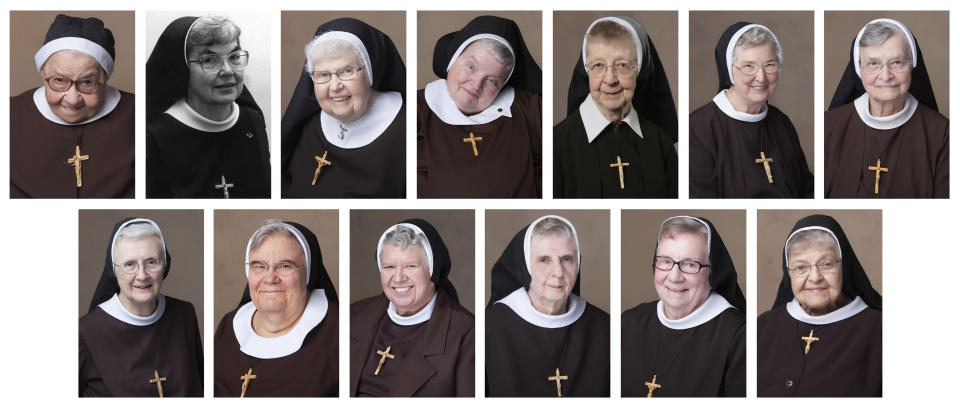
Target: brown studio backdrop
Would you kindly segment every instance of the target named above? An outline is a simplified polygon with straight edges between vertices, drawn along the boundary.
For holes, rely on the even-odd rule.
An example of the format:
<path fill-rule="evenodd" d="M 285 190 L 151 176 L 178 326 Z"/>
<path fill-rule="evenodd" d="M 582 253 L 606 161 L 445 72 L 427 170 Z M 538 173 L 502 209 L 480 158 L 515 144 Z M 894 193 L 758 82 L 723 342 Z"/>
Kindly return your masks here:
<path fill-rule="evenodd" d="M 713 224 L 730 254 L 737 272 L 737 280 L 742 292 L 746 294 L 747 290 L 746 281 L 746 216 L 744 210 L 624 210 L 621 214 L 621 299 L 623 311 L 634 307 L 639 304 L 659 300 L 659 297 L 654 286 L 652 261 L 656 248 L 659 229 L 663 222 L 670 217 L 684 215 L 706 218 Z"/>
<path fill-rule="evenodd" d="M 214 210 L 214 316 L 218 325 L 224 315 L 238 307 L 243 292 L 247 284 L 244 265 L 246 245 L 253 234 L 260 226 L 264 220 L 271 219 L 296 222 L 307 227 L 316 235 L 321 250 L 323 263 L 335 287 L 339 287 L 339 230 L 338 225 L 339 219 L 338 210 Z"/>
<path fill-rule="evenodd" d="M 540 68 L 544 69 L 542 61 L 542 19 L 540 11 L 418 11 L 417 44 L 417 89 L 423 89 L 427 83 L 434 81 L 439 78 L 433 73 L 433 54 L 436 43 L 439 38 L 448 33 L 460 30 L 469 22 L 476 17 L 484 15 L 492 15 L 513 20 L 520 28 L 523 39 L 528 49 Z"/>
<path fill-rule="evenodd" d="M 869 22 L 878 18 L 890 18 L 902 22 L 913 34 L 919 44 L 930 78 L 941 114 L 949 118 L 949 12 L 945 11 L 831 11 L 824 11 L 824 111 L 828 110 L 840 79 L 849 62 L 852 43 L 861 28 Z"/>
<path fill-rule="evenodd" d="M 313 38 L 317 28 L 322 24 L 339 18 L 348 17 L 360 20 L 372 26 L 390 37 L 396 46 L 402 59 L 406 62 L 406 24 L 405 11 L 289 11 L 283 10 L 281 15 L 281 99 L 283 112 L 285 112 L 301 75 L 304 71 L 304 65 L 305 59 L 304 48 Z"/>
<path fill-rule="evenodd" d="M 773 304 L 783 275 L 782 268 L 782 255 L 785 242 L 794 224 L 802 218 L 814 214 L 823 214 L 831 216 L 841 225 L 868 277 L 873 288 L 882 294 L 882 210 L 757 210 L 757 315 L 770 310 Z"/>
<path fill-rule="evenodd" d="M 711 103 L 718 90 L 718 76 L 714 52 L 720 37 L 728 26 L 741 21 L 764 25 L 773 31 L 781 45 L 783 57 L 783 68 L 775 90 L 768 102 L 786 114 L 796 129 L 808 166 L 815 175 L 814 162 L 815 157 L 814 142 L 814 15 L 812 11 L 691 11 L 689 17 L 690 36 L 689 55 L 690 100 L 689 109 L 691 113 L 705 104 Z"/>
<path fill-rule="evenodd" d="M 437 230 L 449 251 L 452 265 L 449 277 L 455 288 L 461 305 L 475 313 L 475 226 L 474 210 L 352 210 L 350 214 L 350 263 L 351 267 L 350 282 L 350 303 L 383 293 L 379 278 L 375 255 L 380 237 L 386 229 L 404 220 L 412 218 L 421 218 L 432 224 Z"/>
<path fill-rule="evenodd" d="M 517 232 L 539 218 L 546 215 L 557 215 L 568 219 L 576 229 L 581 249 L 580 296 L 595 306 L 609 313 L 610 309 L 610 218 L 608 210 L 486 210 L 485 215 L 485 262 L 484 266 L 485 286 L 484 306 L 489 302 L 491 289 L 490 271 Z"/>
<path fill-rule="evenodd" d="M 135 90 L 135 43 L 136 45 L 134 11 L 10 11 L 10 92 L 12 97 L 42 85 L 42 81 L 37 71 L 33 56 L 43 45 L 46 33 L 58 13 L 76 17 L 95 17 L 102 20 L 106 28 L 112 31 L 115 39 L 115 64 L 114 73 L 108 81 L 109 85 L 132 94 Z"/>
<path fill-rule="evenodd" d="M 574 68 L 581 54 L 584 34 L 592 22 L 602 17 L 617 16 L 629 16 L 640 22 L 647 31 L 657 51 L 665 70 L 675 106 L 678 102 L 677 72 L 678 66 L 678 11 L 554 11 L 553 49 L 554 61 L 553 67 L 554 77 L 553 89 L 554 95 L 553 118 L 554 126 L 567 117 L 567 96 Z"/>
<path fill-rule="evenodd" d="M 164 242 L 171 256 L 171 269 L 161 288 L 161 293 L 182 300 L 190 302 L 195 308 L 201 335 L 204 335 L 204 309 L 203 214 L 202 210 L 79 210 L 78 223 L 78 271 L 78 305 L 79 317 L 86 314 L 98 282 L 102 273 L 112 231 L 116 223 L 126 218 L 147 218 L 157 223 L 164 238 Z"/>

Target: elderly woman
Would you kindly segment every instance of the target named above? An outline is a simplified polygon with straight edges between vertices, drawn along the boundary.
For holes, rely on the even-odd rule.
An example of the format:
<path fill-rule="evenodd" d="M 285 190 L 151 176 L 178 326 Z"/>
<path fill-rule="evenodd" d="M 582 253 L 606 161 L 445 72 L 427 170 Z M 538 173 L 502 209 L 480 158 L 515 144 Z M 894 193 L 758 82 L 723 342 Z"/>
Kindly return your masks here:
<path fill-rule="evenodd" d="M 882 330 L 881 295 L 874 290 L 849 241 L 837 221 L 826 215 L 811 215 L 797 222 L 786 241 L 783 253 L 783 275 L 773 308 L 759 316 L 757 322 L 757 393 L 761 397 L 882 397 Z"/>
<path fill-rule="evenodd" d="M 440 78 L 418 91 L 417 156 L 418 197 L 425 198 L 538 198 L 541 194 L 541 70 L 525 45 L 519 27 L 512 20 L 491 16 L 480 16 L 468 23 L 464 28 L 441 37 L 434 48 L 433 71 Z"/>
<path fill-rule="evenodd" d="M 192 304 L 160 293 L 171 267 L 171 258 L 158 225 L 150 219 L 136 218 L 120 221 L 114 228 L 107 246 L 106 262 L 88 313 L 79 320 L 79 396 L 84 397 L 203 397 L 203 350 L 195 311 Z"/>
<path fill-rule="evenodd" d="M 224 315 L 217 328 L 214 339 L 214 392 L 216 397 L 336 397 L 338 393 L 338 307 L 336 290 L 324 267 L 317 238 L 309 229 L 297 223 L 268 220 L 252 235 L 247 245 L 245 270 L 248 283 L 238 308 Z"/>
<path fill-rule="evenodd" d="M 437 230 L 424 219 L 410 219 L 390 227 L 381 235 L 376 252 L 383 293 L 351 304 L 351 366 L 350 379 L 351 397 L 474 397 L 474 315 L 460 304 L 454 287 L 448 278 L 451 267 L 450 255 Z"/>
<path fill-rule="evenodd" d="M 244 72 L 251 54 L 242 48 L 239 40 L 240 28 L 228 18 L 208 15 L 203 17 L 182 17 L 169 24 L 158 39 L 147 63 L 147 198 L 270 198 L 270 188 L 268 143 L 263 114 L 244 84 Z"/>
<path fill-rule="evenodd" d="M 677 118 L 671 93 L 660 59 L 644 27 L 630 17 L 604 17 L 593 22 L 584 36 L 581 56 L 576 65 L 569 92 L 567 118 L 554 127 L 554 197 L 677 198 L 677 155 L 675 150 Z"/>
<path fill-rule="evenodd" d="M 660 227 L 653 264 L 653 282 L 660 300 L 641 304 L 622 313 L 622 351 L 621 376 L 623 396 L 640 397 L 744 397 L 746 393 L 745 341 L 746 329 L 744 311 L 747 304 L 737 281 L 737 275 L 731 258 L 719 234 L 708 219 L 689 216 L 677 216 L 666 219 Z"/>
<path fill-rule="evenodd" d="M 716 46 L 715 55 L 719 79 L 719 91 L 713 100 L 690 114 L 690 197 L 695 198 L 813 198 L 814 184 L 796 130 L 787 115 L 767 102 L 774 92 L 781 75 L 783 60 L 781 45 L 772 31 L 763 25 L 739 22 L 726 29 Z"/>
<path fill-rule="evenodd" d="M 134 95 L 116 89 L 106 84 L 114 71 L 115 45 L 113 33 L 98 18 L 78 18 L 59 14 L 50 26 L 43 44 L 34 57 L 42 86 L 25 92 L 10 99 L 10 194 L 12 198 L 134 198 Z"/>
<path fill-rule="evenodd" d="M 579 297 L 580 247 L 576 231 L 569 221 L 559 216 L 550 215 L 539 218 L 515 235 L 491 270 L 491 297 L 486 310 L 486 396 L 499 397 L 608 397 L 610 392 L 610 325 L 609 314 Z"/>
<path fill-rule="evenodd" d="M 405 198 L 405 120 L 404 97 L 406 71 L 401 57 L 390 37 L 361 21 L 349 18 L 341 18 L 324 24 L 317 28 L 315 36 L 305 48 L 306 63 L 282 122 L 282 197 Z"/>
<path fill-rule="evenodd" d="M 851 49 L 851 58 L 824 118 L 825 131 L 824 184 L 825 196 L 829 198 L 852 198 L 871 197 L 894 198 L 949 198 L 949 120 L 939 113 L 933 90 L 918 43 L 908 28 L 898 21 L 889 19 L 878 19 L 870 22 L 858 32 Z"/>

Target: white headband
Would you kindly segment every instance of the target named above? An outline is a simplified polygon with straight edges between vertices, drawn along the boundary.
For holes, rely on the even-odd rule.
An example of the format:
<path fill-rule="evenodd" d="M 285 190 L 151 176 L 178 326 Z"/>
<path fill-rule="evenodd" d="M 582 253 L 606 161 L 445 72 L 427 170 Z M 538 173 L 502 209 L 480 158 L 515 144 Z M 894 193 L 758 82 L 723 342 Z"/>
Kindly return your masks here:
<path fill-rule="evenodd" d="M 286 223 L 279 223 L 283 228 L 295 236 L 303 251 L 305 260 L 306 280 L 305 284 L 310 282 L 311 260 L 311 254 L 304 235 L 296 228 Z M 250 257 L 251 247 L 253 243 L 253 239 L 256 233 L 248 241 L 245 254 L 245 276 L 249 278 Z"/>
<path fill-rule="evenodd" d="M 733 65 L 733 55 L 737 42 L 746 31 L 755 27 L 759 27 L 767 31 L 772 37 L 776 47 L 779 51 L 777 53 L 778 61 L 782 62 L 782 50 L 778 40 L 773 31 L 763 25 L 755 24 L 748 24 L 741 28 L 731 37 L 726 50 L 726 60 L 729 78 L 732 84 L 734 80 L 732 67 Z"/>
<path fill-rule="evenodd" d="M 432 248 L 429 241 L 426 237 L 426 234 L 416 225 L 408 223 L 401 223 L 390 227 L 382 234 L 378 242 L 377 249 L 377 260 L 378 272 L 382 272 L 382 267 L 380 257 L 381 257 L 381 253 L 387 234 L 401 227 L 406 227 L 412 229 L 416 234 L 425 236 L 423 242 L 422 240 L 423 249 L 426 254 L 429 276 L 432 277 L 434 263 L 433 260 Z"/>
<path fill-rule="evenodd" d="M 873 20 L 866 24 L 858 33 L 853 45 L 853 60 L 858 77 L 861 77 L 860 64 L 860 48 L 859 43 L 863 34 L 864 34 L 866 27 L 873 23 L 882 22 L 891 23 L 900 29 L 906 37 L 908 43 L 912 53 L 912 67 L 916 69 L 918 62 L 918 57 L 914 37 L 908 28 L 900 22 L 892 19 L 881 18 Z"/>
<path fill-rule="evenodd" d="M 329 31 L 318 36 L 311 41 L 310 45 L 312 45 L 311 49 L 323 42 L 330 40 L 342 40 L 348 42 L 361 51 L 364 66 L 370 86 L 373 86 L 373 77 L 372 66 L 369 54 L 362 41 L 357 36 L 352 33 L 341 31 Z M 310 50 L 307 50 L 306 55 L 310 69 L 312 70 L 313 61 L 309 61 L 310 55 Z"/>
<path fill-rule="evenodd" d="M 503 82 L 504 84 L 508 82 L 517 63 L 516 58 L 516 53 L 508 42 L 503 38 L 494 34 L 482 33 L 471 37 L 462 43 L 453 55 L 446 68 L 447 72 L 452 66 L 459 56 L 465 49 L 469 45 L 473 42 L 480 39 L 491 39 L 499 42 L 506 46 L 510 52 L 514 57 L 514 63 L 509 73 Z"/>
<path fill-rule="evenodd" d="M 111 262 L 115 264 L 116 262 L 114 255 L 114 250 L 118 235 L 127 226 L 134 223 L 146 223 L 151 225 L 156 228 L 157 232 L 158 232 L 163 254 L 161 255 L 163 258 L 163 262 L 166 263 L 166 255 L 165 242 L 162 235 L 162 232 L 156 223 L 150 219 L 140 218 L 135 218 L 125 222 L 118 228 L 116 233 L 113 235 L 110 246 Z"/>
<path fill-rule="evenodd" d="M 577 263 L 578 275 L 581 259 L 580 253 L 581 254 L 578 236 L 575 228 L 571 222 L 565 218 L 555 215 L 546 215 L 537 219 L 529 225 L 525 232 L 524 241 L 524 259 L 528 273 L 532 274 L 531 264 L 530 263 L 531 241 L 534 228 L 538 223 L 547 218 L 552 218 L 560 220 L 569 226 L 572 232 L 572 235 L 575 242 L 577 253 Z"/>
<path fill-rule="evenodd" d="M 619 17 L 604 17 L 594 21 L 588 28 L 584 35 L 582 51 L 582 61 L 585 66 L 587 63 L 587 37 L 594 26 L 598 23 L 604 21 L 611 21 L 625 27 L 631 34 L 632 39 L 635 45 L 637 58 L 638 70 L 642 67 L 642 61 L 643 51 L 639 36 L 632 24 Z"/>
<path fill-rule="evenodd" d="M 86 54 L 95 59 L 105 72 L 107 79 L 112 75 L 114 68 L 114 59 L 110 55 L 108 51 L 99 44 L 82 37 L 61 37 L 44 44 L 37 52 L 34 57 L 37 70 L 40 71 L 45 63 L 54 53 L 64 50 L 72 50 Z"/>

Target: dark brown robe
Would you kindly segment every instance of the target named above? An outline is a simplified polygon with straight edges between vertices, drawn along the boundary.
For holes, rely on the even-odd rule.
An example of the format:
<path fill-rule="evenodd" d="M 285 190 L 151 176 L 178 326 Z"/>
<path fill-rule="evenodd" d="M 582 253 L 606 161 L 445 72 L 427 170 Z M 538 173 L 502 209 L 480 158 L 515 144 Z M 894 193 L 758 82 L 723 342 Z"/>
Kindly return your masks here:
<path fill-rule="evenodd" d="M 215 333 L 214 342 L 214 397 L 240 397 L 243 380 L 239 378 L 246 374 L 251 367 L 257 377 L 249 382 L 245 397 L 338 397 L 338 379 L 339 375 L 338 362 L 338 303 L 330 302 L 324 319 L 307 334 L 300 349 L 292 354 L 274 359 L 261 359 L 250 356 L 242 352 L 233 329 L 233 318 L 239 308 L 227 313 L 221 320 Z"/>
<path fill-rule="evenodd" d="M 920 103 L 912 117 L 899 128 L 884 130 L 875 129 L 866 125 L 857 113 L 853 102 L 828 111 L 824 118 L 824 164 L 825 168 L 824 189 L 826 198 L 949 198 L 949 121 L 938 112 Z M 868 168 L 875 165 L 880 157 L 881 167 L 889 170 L 880 173 L 879 194 L 875 194 L 876 172 Z"/>
<path fill-rule="evenodd" d="M 134 179 L 135 133 L 135 95 L 121 91 L 120 103 L 107 115 L 88 124 L 69 126 L 51 122 L 40 113 L 33 101 L 34 88 L 10 99 L 10 198 L 133 198 L 135 189 Z M 77 188 L 75 168 L 66 161 L 75 155 L 76 146 L 80 147 L 80 155 L 89 155 L 89 159 L 81 161 L 82 187 Z"/>
<path fill-rule="evenodd" d="M 487 124 L 468 126 L 456 126 L 445 123 L 431 111 L 426 102 L 423 88 L 417 92 L 417 154 L 418 198 L 539 198 L 541 194 L 541 139 L 541 96 L 516 87 L 514 102 L 510 109 L 513 117 L 501 117 Z M 483 141 L 476 141 L 478 156 L 474 156 L 472 144 L 462 140 L 469 137 L 471 132 Z"/>
<path fill-rule="evenodd" d="M 395 397 L 474 397 L 475 337 L 474 315 L 439 290 L 435 307 L 429 320 L 418 325 L 405 327 L 394 324 L 387 315 L 388 299 L 382 294 L 356 302 L 351 305 L 350 391 L 352 397 L 377 395 Z M 384 350 L 387 343 L 392 346 L 390 352 L 396 358 L 386 360 L 378 376 L 372 375 L 381 357 L 375 350 Z"/>
<path fill-rule="evenodd" d="M 646 397 L 650 389 L 644 384 L 657 375 L 656 383 L 662 386 L 654 390 L 653 397 L 746 397 L 746 349 L 745 345 L 746 327 L 744 314 L 735 308 L 728 308 L 709 321 L 693 328 L 678 330 L 663 326 L 657 315 L 657 302 L 653 301 L 625 311 L 622 316 L 622 337 L 621 392 L 624 397 Z"/>
<path fill-rule="evenodd" d="M 786 304 L 759 315 L 757 322 L 757 396 L 762 397 L 882 397 L 882 311 L 869 308 L 849 318 L 828 325 L 814 325 L 796 320 L 786 311 Z M 804 354 L 806 343 L 800 339 L 809 335 L 811 330 L 819 340 L 811 343 L 809 354 Z"/>
<path fill-rule="evenodd" d="M 164 397 L 203 397 L 203 357 L 202 342 L 193 305 L 166 295 L 166 308 L 161 318 L 151 325 L 137 326 L 116 319 L 98 307 L 79 319 L 79 397 L 159 397 L 157 385 L 148 381 L 154 378 L 154 370 L 161 377 L 166 379 L 162 384 Z"/>

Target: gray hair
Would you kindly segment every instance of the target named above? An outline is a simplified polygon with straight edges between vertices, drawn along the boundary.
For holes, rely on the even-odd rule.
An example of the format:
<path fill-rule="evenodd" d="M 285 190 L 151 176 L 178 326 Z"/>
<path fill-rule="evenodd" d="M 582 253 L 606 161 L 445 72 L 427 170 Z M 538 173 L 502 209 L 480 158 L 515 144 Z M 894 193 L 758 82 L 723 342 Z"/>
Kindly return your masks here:
<path fill-rule="evenodd" d="M 786 252 L 788 259 L 791 254 L 795 254 L 803 252 L 813 247 L 832 249 L 836 257 L 840 257 L 841 252 L 837 241 L 832 234 L 821 229 L 810 229 L 797 232 L 790 238 L 786 245 Z"/>
<path fill-rule="evenodd" d="M 608 20 L 604 20 L 594 24 L 587 34 L 587 45 L 597 40 L 614 41 L 619 40 L 634 44 L 633 34 L 624 26 L 616 22 Z M 629 47 L 635 53 L 636 47 Z"/>
<path fill-rule="evenodd" d="M 318 35 L 311 40 L 304 48 L 304 52 L 306 61 L 305 66 L 305 71 L 309 72 L 313 69 L 312 65 L 314 61 L 332 57 L 341 57 L 352 56 L 362 63 L 364 59 L 362 51 L 352 42 L 339 38 L 329 38 L 321 39 L 322 35 Z"/>
<path fill-rule="evenodd" d="M 266 219 L 254 233 L 251 238 L 249 251 L 252 252 L 258 248 L 267 237 L 279 234 L 290 238 L 297 243 L 296 247 L 305 261 L 306 261 L 306 255 L 297 236 L 286 227 L 280 220 L 274 219 Z"/>
<path fill-rule="evenodd" d="M 186 50 L 188 55 L 195 47 L 207 45 L 223 44 L 238 40 L 242 30 L 231 20 L 227 17 L 215 15 L 207 15 L 201 17 L 193 23 L 188 33 L 186 40 Z"/>
<path fill-rule="evenodd" d="M 747 49 L 769 43 L 773 44 L 777 59 L 779 63 L 783 64 L 782 50 L 779 43 L 773 33 L 766 28 L 757 26 L 749 29 L 737 40 L 732 53 L 732 61 L 737 61 L 738 52 L 742 49 Z"/>
<path fill-rule="evenodd" d="M 505 65 L 506 72 L 512 72 L 515 61 L 514 56 L 508 47 L 499 41 L 488 38 L 479 38 L 472 43 L 467 47 L 471 47 L 477 45 L 495 56 L 499 63 Z"/>
<path fill-rule="evenodd" d="M 702 222 L 696 219 L 689 217 L 673 217 L 664 222 L 661 227 L 660 236 L 660 240 L 665 239 L 675 239 L 677 234 L 686 233 L 702 235 L 706 240 L 709 240 L 709 232 L 707 226 Z"/>
<path fill-rule="evenodd" d="M 557 218 L 551 217 L 547 217 L 534 225 L 532 231 L 531 236 L 560 236 L 573 237 L 573 231 L 568 224 Z"/>
<path fill-rule="evenodd" d="M 909 40 L 904 32 L 894 24 L 886 21 L 879 21 L 868 24 L 864 29 L 864 31 L 858 43 L 859 48 L 881 45 L 894 35 L 898 35 L 902 37 L 907 44 L 905 48 L 906 53 L 905 58 L 911 62 L 913 59 L 912 51 L 909 45 Z"/>
<path fill-rule="evenodd" d="M 161 231 L 153 224 L 146 222 L 134 222 L 122 227 L 116 234 L 114 241 L 114 246 L 113 250 L 115 251 L 116 245 L 120 240 L 127 239 L 137 239 L 149 236 L 155 237 L 162 245 L 162 240 L 163 242 Z"/>
<path fill-rule="evenodd" d="M 425 262 L 429 259 L 427 252 L 425 243 L 429 243 L 426 236 L 409 227 L 402 225 L 398 225 L 385 235 L 383 239 L 383 245 L 378 250 L 377 259 L 379 260 L 382 256 L 383 248 L 387 245 L 393 245 L 404 251 L 412 247 L 419 247 Z"/>

